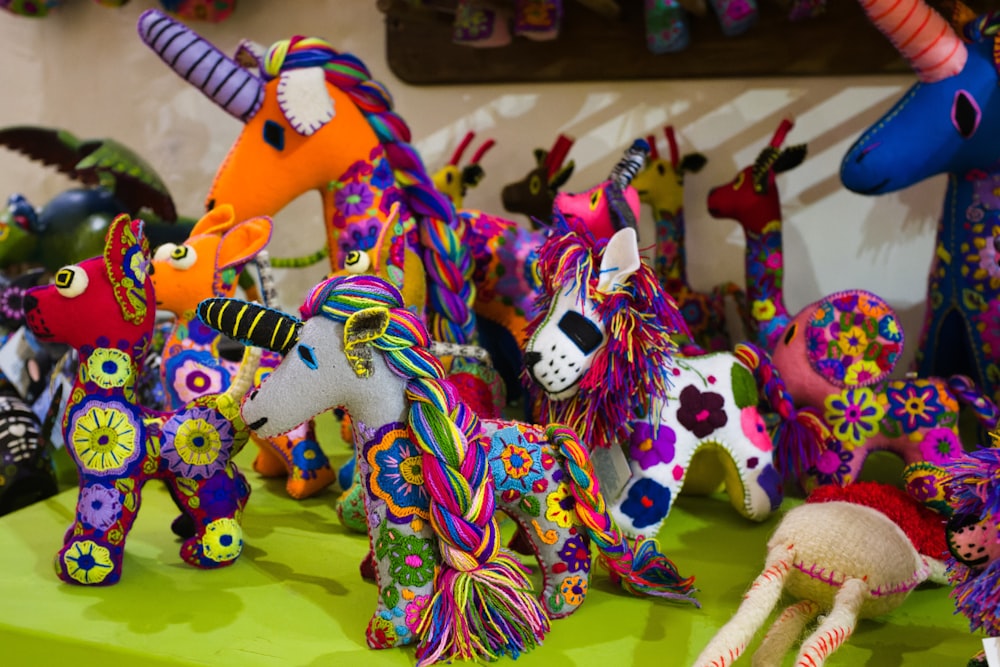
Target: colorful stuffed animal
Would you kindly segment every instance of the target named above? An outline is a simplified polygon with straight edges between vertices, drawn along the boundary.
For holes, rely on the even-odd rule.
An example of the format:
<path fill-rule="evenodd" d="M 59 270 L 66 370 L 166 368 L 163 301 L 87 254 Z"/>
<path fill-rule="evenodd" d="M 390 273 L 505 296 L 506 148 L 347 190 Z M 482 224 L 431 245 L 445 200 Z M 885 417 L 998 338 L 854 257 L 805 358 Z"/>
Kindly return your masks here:
<path fill-rule="evenodd" d="M 560 134 L 550 150 L 535 148 L 534 155 L 536 164 L 522 180 L 506 184 L 501 191 L 503 207 L 507 212 L 523 214 L 528 217 L 533 230 L 550 223 L 555 197 L 571 176 L 575 167 L 575 161 L 564 162 L 575 140 L 567 135 Z"/>
<path fill-rule="evenodd" d="M 873 24 L 888 37 L 912 66 L 920 80 L 884 116 L 863 133 L 843 158 L 839 174 L 845 186 L 858 194 L 879 195 L 897 191 L 940 173 L 948 173 L 948 183 L 931 261 L 924 326 L 917 346 L 915 369 L 920 376 L 969 375 L 993 400 L 1000 400 L 1000 267 L 997 243 L 1000 238 L 1000 172 L 997 168 L 1000 142 L 1000 116 L 993 103 L 1000 98 L 998 32 L 1000 14 L 990 13 L 977 18 L 960 2 L 955 3 L 958 29 L 952 28 L 944 17 L 922 0 L 873 0 L 862 5 Z"/>
<path fill-rule="evenodd" d="M 673 564 L 648 539 L 632 547 L 609 516 L 587 452 L 571 430 L 556 426 L 547 428 L 509 421 L 478 419 L 459 399 L 429 347 L 428 331 L 405 307 L 397 289 L 375 276 L 333 277 L 314 288 L 301 309 L 305 321 L 232 300 L 211 299 L 199 306 L 199 315 L 210 325 L 250 345 L 262 345 L 286 355 L 284 361 L 243 404 L 243 417 L 260 436 L 268 437 L 287 431 L 317 413 L 342 405 L 351 414 L 359 466 L 367 494 L 368 529 L 377 562 L 378 604 L 367 630 L 369 647 L 385 648 L 416 642 L 419 665 L 450 659 L 493 658 L 534 649 L 548 629 L 548 618 L 572 613 L 586 597 L 592 565 L 584 530 L 627 591 L 690 601 L 691 580 L 680 578 Z M 541 600 L 535 600 L 519 563 L 501 549 L 495 509 L 510 513 L 533 539 L 544 572 Z M 271 329 L 246 330 L 257 314 Z"/>
<path fill-rule="evenodd" d="M 377 220 L 386 216 L 393 202 L 401 202 L 400 219 L 406 228 L 414 225 L 410 241 L 427 266 L 428 321 L 435 339 L 463 343 L 475 340 L 475 284 L 469 279 L 474 268 L 468 246 L 458 235 L 459 224 L 450 201 L 435 189 L 420 157 L 409 143 L 411 131 L 393 109 L 390 95 L 356 56 L 338 52 L 321 39 L 297 37 L 274 44 L 267 51 L 247 40 L 241 45 L 239 59 L 255 64 L 260 76 L 237 63 L 187 27 L 154 9 L 141 14 L 138 27 L 141 39 L 179 75 L 245 125 L 219 169 L 207 196 L 207 210 L 218 204 L 231 204 L 238 220 L 264 215 L 273 216 L 301 194 L 313 190 L 321 193 L 331 271 L 341 270 L 348 252 L 372 248 L 382 227 Z"/>
<path fill-rule="evenodd" d="M 244 366 L 226 392 L 198 398 L 175 412 L 150 414 L 136 404 L 135 378 L 153 333 L 155 296 L 148 271 L 150 257 L 141 222 L 122 215 L 111 222 L 104 255 L 58 270 L 53 284 L 30 289 L 23 299 L 28 327 L 40 341 L 64 342 L 78 351 L 80 363 L 63 422 L 64 442 L 79 472 L 79 494 L 75 516 L 54 564 L 59 578 L 68 583 L 91 585 L 116 583 L 121 576 L 125 542 L 139 509 L 143 484 L 151 479 L 164 479 L 183 514 L 173 527 L 183 538 L 181 558 L 195 567 L 214 568 L 231 564 L 240 554 L 243 543 L 240 522 L 250 488 L 232 461 L 250 435 L 239 414 L 239 403 L 256 370 L 257 351 L 248 351 Z"/>
<path fill-rule="evenodd" d="M 487 139 L 476 151 L 468 164 L 460 168 L 459 164 L 465 151 L 475 136 L 475 132 L 469 131 L 456 149 L 448 163 L 432 175 L 432 180 L 436 188 L 450 199 L 455 209 L 459 210 L 463 207 L 464 199 L 469 189 L 478 186 L 485 174 L 480 162 L 483 157 L 495 144 L 494 139 Z"/>
<path fill-rule="evenodd" d="M 66 265 L 101 254 L 109 222 L 120 213 L 141 214 L 148 220 L 146 234 L 154 243 L 181 242 L 190 230 L 190 223 L 179 221 L 171 196 L 161 179 L 147 163 L 127 147 L 112 139 L 80 140 L 65 130 L 30 126 L 0 128 L 0 145 L 52 167 L 88 187 L 69 189 L 57 195 L 37 210 L 21 195 L 11 195 L 6 211 L 0 212 L 0 267 L 5 269 L 14 264 L 42 265 L 52 273 Z"/>
<path fill-rule="evenodd" d="M 953 514 L 948 526 L 948 544 L 951 556 L 948 562 L 948 576 L 954 587 L 952 592 L 957 612 L 967 616 L 972 632 L 981 632 L 990 638 L 1000 636 L 1000 585 L 1000 538 L 997 533 L 1000 525 L 1000 450 L 993 447 L 967 453 L 944 464 L 948 502 Z M 981 653 L 969 663 L 969 666 L 987 667 L 985 656 Z M 998 438 L 993 434 L 994 446 Z"/>
<path fill-rule="evenodd" d="M 756 0 L 702 0 L 645 0 L 645 12 L 644 16 L 646 44 L 649 51 L 655 54 L 675 53 L 685 49 L 690 45 L 691 31 L 689 12 L 700 17 L 709 13 L 706 4 L 710 5 L 723 34 L 730 37 L 743 34 L 757 23 L 759 11 Z"/>
<path fill-rule="evenodd" d="M 235 10 L 236 0 L 160 0 L 160 3 L 166 11 L 186 20 L 197 20 L 213 22 L 220 22 L 226 19 Z M 16 15 L 37 18 L 46 17 L 50 11 L 57 9 L 63 4 L 65 0 L 0 0 L 0 8 Z M 93 0 L 99 4 L 115 8 L 124 6 L 130 0 Z"/>
<path fill-rule="evenodd" d="M 239 369 L 240 359 L 227 359 L 220 347 L 223 343 L 218 332 L 208 328 L 196 316 L 197 303 L 209 297 L 235 296 L 237 277 L 244 267 L 262 251 L 271 237 L 272 223 L 270 218 L 262 217 L 236 222 L 231 206 L 225 205 L 211 210 L 196 223 L 189 238 L 181 245 L 166 243 L 155 250 L 151 274 L 158 309 L 172 313 L 176 318 L 165 342 L 160 367 L 162 380 L 168 398 L 167 409 L 175 410 L 200 397 L 221 392 L 229 386 Z M 271 440 L 255 439 L 260 448 L 253 468 L 264 476 L 287 476 L 286 490 L 291 497 L 300 499 L 316 494 L 334 482 L 335 474 L 317 442 L 314 425 L 310 421 L 293 432 Z M 280 360 L 279 356 L 266 352 L 261 357 L 256 385 Z"/>
<path fill-rule="evenodd" d="M 646 137 L 651 153 L 645 169 L 637 175 L 632 183 L 642 202 L 649 205 L 654 215 L 656 233 L 654 267 L 664 289 L 675 299 L 693 336 L 693 343 L 708 351 L 726 351 L 732 348 L 726 323 L 725 296 L 733 296 L 739 305 L 744 305 L 745 297 L 743 291 L 730 282 L 714 287 L 710 293 L 696 292 L 689 283 L 686 268 L 684 205 L 684 174 L 696 173 L 702 169 L 707 160 L 701 153 L 688 153 L 681 158 L 673 126 L 666 126 L 665 131 L 669 149 L 669 161 L 660 157 L 654 136 Z"/>
<path fill-rule="evenodd" d="M 686 333 L 686 325 L 672 298 L 663 291 L 651 267 L 641 261 L 635 231 L 625 227 L 606 242 L 595 240 L 585 229 L 570 223 L 557 228 L 542 249 L 539 262 L 545 290 L 525 351 L 526 372 L 544 393 L 540 402 L 541 418 L 573 427 L 592 450 L 627 447 L 632 476 L 610 512 L 628 534 L 657 534 L 682 487 L 689 492 L 712 493 L 724 483 L 734 508 L 749 519 L 764 520 L 782 501 L 782 483 L 772 464 L 772 440 L 757 409 L 761 387 L 770 403 L 788 403 L 780 382 L 763 355 L 719 353 L 680 357 L 672 337 Z"/>
<path fill-rule="evenodd" d="M 857 480 L 870 452 L 884 449 L 898 455 L 908 467 L 903 471 L 907 490 L 918 500 L 940 511 L 948 511 L 940 466 L 959 455 L 963 449 L 958 430 L 960 405 L 970 407 L 987 430 L 996 427 L 999 414 L 996 405 L 966 376 L 888 379 L 903 349 L 904 337 L 896 314 L 882 299 L 867 291 L 851 290 L 833 294 L 808 305 L 791 319 L 772 354 L 773 364 L 784 380 L 796 406 L 819 415 L 829 435 L 821 440 L 822 447 L 798 452 L 785 451 L 776 456 L 782 472 L 799 474 L 808 486 L 828 484 L 847 485 Z"/>
<path fill-rule="evenodd" d="M 749 308 L 748 330 L 758 345 L 773 351 L 791 317 L 784 303 L 783 282 L 782 213 L 776 176 L 799 165 L 805 157 L 807 149 L 805 144 L 780 148 L 793 125 L 793 120 L 783 119 L 775 132 L 768 146 L 762 150 L 753 164 L 741 170 L 731 183 L 713 188 L 708 195 L 708 211 L 713 217 L 735 219 L 743 228 L 746 239 L 746 298 Z"/>
<path fill-rule="evenodd" d="M 537 41 L 555 40 L 559 35 L 564 15 L 563 0 L 515 0 L 511 8 L 484 0 L 458 0 L 455 10 L 452 41 L 460 45 L 482 48 L 506 46 L 512 41 L 511 27 L 514 35 Z M 610 19 L 616 18 L 621 10 L 616 0 L 579 0 L 580 3 Z"/>
<path fill-rule="evenodd" d="M 919 553 L 905 532 L 884 514 L 874 508 L 836 501 L 801 505 L 787 512 L 768 542 L 764 568 L 748 590 L 733 617 L 717 633 L 694 662 L 694 667 L 730 667 L 740 656 L 786 592 L 797 600 L 777 617 L 753 657 L 754 665 L 778 665 L 809 622 L 820 616 L 818 626 L 802 641 L 794 665 L 820 667 L 851 636 L 859 618 L 870 618 L 886 614 L 899 607 L 914 588 L 928 579 L 943 580 L 944 564 Z"/>

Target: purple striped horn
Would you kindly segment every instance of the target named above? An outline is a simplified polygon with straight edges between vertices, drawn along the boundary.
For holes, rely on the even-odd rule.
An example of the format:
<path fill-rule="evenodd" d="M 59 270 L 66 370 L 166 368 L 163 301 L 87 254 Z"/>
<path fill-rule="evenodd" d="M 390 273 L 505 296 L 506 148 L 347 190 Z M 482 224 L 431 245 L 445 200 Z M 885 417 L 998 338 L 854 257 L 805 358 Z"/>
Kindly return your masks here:
<path fill-rule="evenodd" d="M 142 40 L 169 66 L 179 75 L 202 92 L 231 115 L 244 123 L 254 116 L 262 104 L 264 94 L 262 81 L 251 72 L 242 67 L 196 33 L 177 21 L 156 10 L 148 10 L 141 14 L 138 23 L 138 31 Z"/>
<path fill-rule="evenodd" d="M 939 81 L 959 73 L 963 69 L 967 59 L 967 48 L 958 35 L 941 15 L 923 0 L 860 0 L 861 5 L 871 22 L 888 38 L 916 72 L 921 81 L 928 83 Z"/>

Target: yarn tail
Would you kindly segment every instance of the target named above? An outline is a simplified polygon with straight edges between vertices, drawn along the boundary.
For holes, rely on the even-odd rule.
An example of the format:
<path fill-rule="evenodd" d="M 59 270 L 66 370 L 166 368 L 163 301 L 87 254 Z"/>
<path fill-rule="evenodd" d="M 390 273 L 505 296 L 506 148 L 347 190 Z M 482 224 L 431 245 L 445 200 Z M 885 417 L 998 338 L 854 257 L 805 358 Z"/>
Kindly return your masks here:
<path fill-rule="evenodd" d="M 509 554 L 501 552 L 489 562 L 470 571 L 462 571 L 447 567 L 443 567 L 437 578 L 434 596 L 417 630 L 422 639 L 417 649 L 418 667 L 422 667 L 444 660 L 495 660 L 505 655 L 514 658 L 539 646 L 550 628 L 549 618 L 532 594 L 531 585 L 521 564 Z"/>
<path fill-rule="evenodd" d="M 975 411 L 977 419 L 987 430 L 994 430 L 1000 420 L 1000 411 L 994 402 L 976 386 L 972 379 L 964 375 L 954 375 L 947 379 L 948 386 L 956 395 L 960 402 L 970 407 Z"/>
<path fill-rule="evenodd" d="M 666 555 L 662 554 L 656 541 L 640 537 L 633 548 L 607 511 L 606 504 L 587 450 L 573 430 L 564 426 L 552 425 L 547 430 L 548 439 L 559 451 L 566 460 L 578 516 L 601 553 L 601 558 L 623 589 L 634 595 L 655 596 L 688 602 L 700 607 L 694 596 L 693 577 L 682 577 L 675 565 Z"/>

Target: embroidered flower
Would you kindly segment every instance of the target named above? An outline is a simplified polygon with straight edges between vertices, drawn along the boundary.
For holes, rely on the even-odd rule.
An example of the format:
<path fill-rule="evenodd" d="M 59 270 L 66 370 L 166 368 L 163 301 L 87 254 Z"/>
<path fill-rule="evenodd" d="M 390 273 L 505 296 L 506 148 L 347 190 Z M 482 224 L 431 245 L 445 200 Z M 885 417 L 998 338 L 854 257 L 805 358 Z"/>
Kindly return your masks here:
<path fill-rule="evenodd" d="M 187 338 L 196 345 L 210 345 L 218 341 L 220 337 L 220 333 L 209 327 L 198 318 L 192 318 L 187 325 Z"/>
<path fill-rule="evenodd" d="M 546 507 L 545 518 L 562 528 L 568 528 L 578 523 L 575 507 L 575 499 L 566 483 L 560 483 L 546 498 Z"/>
<path fill-rule="evenodd" d="M 431 541 L 415 535 L 401 535 L 390 529 L 396 535 L 389 542 L 385 553 L 390 562 L 389 574 L 394 582 L 402 586 L 421 587 L 433 580 L 435 565 L 435 552 Z"/>
<path fill-rule="evenodd" d="M 646 421 L 637 423 L 631 435 L 629 455 L 631 460 L 637 462 L 644 470 L 657 465 L 670 463 L 675 457 L 676 434 L 672 428 L 665 424 L 652 425 Z"/>
<path fill-rule="evenodd" d="M 728 418 L 724 408 L 725 400 L 721 394 L 713 392 L 701 392 L 693 385 L 688 385 L 680 393 L 679 400 L 680 404 L 676 413 L 678 421 L 698 438 L 704 438 L 727 423 Z"/>
<path fill-rule="evenodd" d="M 93 400 L 82 403 L 74 410 L 70 419 L 68 431 L 70 444 L 81 466 L 91 473 L 121 475 L 131 463 L 139 457 L 141 447 L 139 441 L 139 427 L 133 414 L 122 409 L 113 404 Z"/>
<path fill-rule="evenodd" d="M 878 325 L 879 335 L 891 342 L 900 343 L 903 338 L 903 333 L 899 326 L 899 322 L 897 318 L 891 315 L 886 315 L 879 320 Z"/>
<path fill-rule="evenodd" d="M 193 407 L 176 414 L 166 421 L 162 428 L 163 438 L 161 449 L 161 456 L 168 465 L 170 470 L 179 476 L 194 479 L 205 479 L 224 468 L 228 461 L 235 434 L 232 424 L 213 409 L 202 407 Z"/>
<path fill-rule="evenodd" d="M 78 506 L 83 523 L 101 532 L 105 532 L 120 518 L 122 509 L 121 500 L 121 493 L 115 488 L 111 488 L 97 484 L 85 486 L 80 494 Z"/>
<path fill-rule="evenodd" d="M 350 217 L 361 215 L 365 213 L 374 201 L 374 197 L 368 185 L 360 182 L 348 183 L 335 194 L 335 205 L 345 216 Z"/>
<path fill-rule="evenodd" d="M 419 596 L 415 596 L 413 600 L 408 603 L 405 609 L 405 623 L 407 627 L 411 632 L 415 633 L 421 622 L 425 611 L 427 608 L 430 600 L 430 596 L 423 595 Z"/>
<path fill-rule="evenodd" d="M 973 187 L 975 200 L 988 210 L 1000 209 L 1000 175 L 996 174 L 987 174 L 981 179 L 974 181 Z"/>
<path fill-rule="evenodd" d="M 851 386 L 869 384 L 882 374 L 883 370 L 875 362 L 864 360 L 859 360 L 847 367 L 844 378 L 844 384 Z"/>
<path fill-rule="evenodd" d="M 776 315 L 776 308 L 773 300 L 769 299 L 763 300 L 755 300 L 752 304 L 752 317 L 754 320 L 763 321 L 770 320 Z"/>
<path fill-rule="evenodd" d="M 750 407 L 746 407 L 741 410 L 741 427 L 744 434 L 756 448 L 764 452 L 770 452 L 772 449 L 772 441 L 765 422 L 755 405 Z"/>
<path fill-rule="evenodd" d="M 962 445 L 954 430 L 947 428 L 935 428 L 926 432 L 920 444 L 919 449 L 923 459 L 928 462 L 940 465 L 945 465 L 963 453 Z"/>
<path fill-rule="evenodd" d="M 338 242 L 343 255 L 355 250 L 365 252 L 372 250 L 377 243 L 379 234 L 382 228 L 380 221 L 374 218 L 366 218 L 365 220 L 349 223 L 339 237 Z"/>
<path fill-rule="evenodd" d="M 370 180 L 371 185 L 378 190 L 383 190 L 389 186 L 393 185 L 395 177 L 392 169 L 387 159 L 383 157 L 375 162 L 374 168 Z"/>
<path fill-rule="evenodd" d="M 932 474 L 920 473 L 922 474 L 912 474 L 907 478 L 905 483 L 907 493 L 920 502 L 926 504 L 933 503 L 944 499 L 944 486 L 938 478 Z"/>
<path fill-rule="evenodd" d="M 563 580 L 559 589 L 567 605 L 577 606 L 583 603 L 587 593 L 588 585 L 586 577 L 582 576 L 572 576 Z"/>
<path fill-rule="evenodd" d="M 238 474 L 231 477 L 226 473 L 217 473 L 207 479 L 198 490 L 199 508 L 207 517 L 215 517 L 232 516 L 245 502 L 249 495 L 250 490 L 243 476 Z"/>
<path fill-rule="evenodd" d="M 566 565 L 568 572 L 589 572 L 591 564 L 590 552 L 588 546 L 580 535 L 572 535 L 564 544 L 559 553 L 559 557 Z"/>
<path fill-rule="evenodd" d="M 390 648 L 396 646 L 399 640 L 396 630 L 395 624 L 390 620 L 379 616 L 374 616 L 371 621 L 367 631 L 367 636 L 370 647 L 375 649 Z"/>
<path fill-rule="evenodd" d="M 316 477 L 317 471 L 329 465 L 328 460 L 316 441 L 311 439 L 304 439 L 297 443 L 292 450 L 292 461 L 294 466 L 300 470 L 304 479 L 312 479 Z"/>
<path fill-rule="evenodd" d="M 112 348 L 96 348 L 88 358 L 86 365 L 88 379 L 102 389 L 109 389 L 124 386 L 132 375 L 133 371 L 132 361 L 128 354 L 120 350 Z"/>
<path fill-rule="evenodd" d="M 888 415 L 901 422 L 906 432 L 911 432 L 921 428 L 929 428 L 934 426 L 943 412 L 943 408 L 938 401 L 938 394 L 937 389 L 932 383 L 918 382 L 893 383 L 885 390 L 888 401 Z"/>
<path fill-rule="evenodd" d="M 853 357 L 862 354 L 866 348 L 868 343 L 868 337 L 862 328 L 858 326 L 853 326 L 841 332 L 837 340 L 838 345 L 844 354 Z"/>
<path fill-rule="evenodd" d="M 512 426 L 501 429 L 495 432 L 490 440 L 490 448 L 488 456 L 496 487 L 500 491 L 512 490 L 522 493 L 530 493 L 533 483 L 542 478 L 544 472 L 535 464 L 541 461 L 541 446 L 537 443 L 528 442 L 518 428 Z"/>
<path fill-rule="evenodd" d="M 681 308 L 681 314 L 684 319 L 692 329 L 701 329 L 707 325 L 705 311 L 699 301 L 695 299 L 686 299 Z"/>
<path fill-rule="evenodd" d="M 851 472 L 854 455 L 853 450 L 845 447 L 841 441 L 831 437 L 826 443 L 824 450 L 820 455 L 815 466 L 817 481 L 821 484 L 831 484 L 844 485 L 849 484 L 852 480 Z"/>
<path fill-rule="evenodd" d="M 68 576 L 83 584 L 99 584 L 111 573 L 114 568 L 109 549 L 90 540 L 81 540 L 73 543 L 63 556 L 63 560 Z"/>
<path fill-rule="evenodd" d="M 631 521 L 634 527 L 638 529 L 655 524 L 660 521 L 668 514 L 671 504 L 671 491 L 650 478 L 642 478 L 635 482 L 629 489 L 626 497 L 621 506 L 621 510 Z"/>
<path fill-rule="evenodd" d="M 369 479 L 371 493 L 387 503 L 387 517 L 395 523 L 408 523 L 413 516 L 429 521 L 429 496 L 424 484 L 423 469 L 423 457 L 421 451 L 410 439 L 406 429 L 396 428 L 383 432 L 379 440 L 368 448 L 367 457 L 372 473 Z"/>
<path fill-rule="evenodd" d="M 169 362 L 168 377 L 172 377 L 169 387 L 172 399 L 175 405 L 185 405 L 195 399 L 205 395 L 219 393 L 225 390 L 230 381 L 229 373 L 220 365 L 218 360 L 208 351 L 185 350 Z"/>
<path fill-rule="evenodd" d="M 886 414 L 870 388 L 864 388 L 847 388 L 839 394 L 828 396 L 825 401 L 825 419 L 838 439 L 854 447 L 862 445 L 867 439 L 878 432 L 879 423 Z"/>
<path fill-rule="evenodd" d="M 235 560 L 240 554 L 243 547 L 242 530 L 236 519 L 224 517 L 211 522 L 206 526 L 205 533 L 201 539 L 201 544 L 204 556 L 215 562 L 225 562 Z"/>

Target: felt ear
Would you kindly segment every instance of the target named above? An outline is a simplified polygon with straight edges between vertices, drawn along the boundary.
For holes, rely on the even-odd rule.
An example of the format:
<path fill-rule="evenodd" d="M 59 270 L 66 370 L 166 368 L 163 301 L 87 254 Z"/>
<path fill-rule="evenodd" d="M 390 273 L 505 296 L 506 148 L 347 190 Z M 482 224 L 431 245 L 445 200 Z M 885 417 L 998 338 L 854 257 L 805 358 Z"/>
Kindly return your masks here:
<path fill-rule="evenodd" d="M 543 166 L 548 153 L 545 149 L 540 148 L 536 148 L 533 152 L 534 157 L 536 161 L 536 166 Z"/>
<path fill-rule="evenodd" d="M 39 284 L 39 280 L 45 272 L 45 269 L 39 268 L 26 271 L 13 279 L 10 284 L 12 287 L 16 287 L 22 289 L 27 289 L 35 286 Z"/>
<path fill-rule="evenodd" d="M 216 268 L 219 270 L 244 264 L 258 254 L 266 246 L 270 239 L 273 226 L 270 217 L 261 216 L 243 221 L 224 233 L 217 253 Z"/>
<path fill-rule="evenodd" d="M 601 261 L 597 290 L 602 293 L 607 294 L 624 285 L 628 278 L 640 268 L 641 263 L 636 232 L 632 227 L 625 227 L 614 234 L 609 240 L 605 248 Z"/>
<path fill-rule="evenodd" d="M 385 332 L 390 322 L 390 314 L 388 309 L 384 307 L 373 307 L 360 310 L 351 315 L 345 323 L 344 336 L 344 343 L 345 355 L 356 375 L 363 378 L 371 376 L 374 370 L 370 343 L 380 338 Z"/>
<path fill-rule="evenodd" d="M 281 73 L 278 88 L 278 103 L 284 116 L 294 130 L 303 136 L 310 136 L 335 116 L 334 105 L 326 86 L 324 72 L 319 66 L 286 71 Z"/>
<path fill-rule="evenodd" d="M 260 305 L 232 298 L 215 297 L 201 301 L 197 309 L 198 316 L 208 327 L 244 344 L 269 350 L 284 355 L 298 342 L 301 323 L 297 318 L 277 310 Z"/>
<path fill-rule="evenodd" d="M 471 164 L 466 166 L 462 170 L 462 183 L 467 187 L 475 187 L 483 179 L 485 172 L 481 165 L 477 164 Z"/>
<path fill-rule="evenodd" d="M 548 184 L 551 190 L 557 190 L 565 184 L 571 176 L 575 167 L 575 161 L 570 160 L 553 175 Z"/>
<path fill-rule="evenodd" d="M 131 220 L 128 214 L 121 214 L 113 220 L 108 229 L 104 252 L 105 269 L 113 288 L 114 297 L 118 303 L 126 321 L 138 324 L 146 317 L 148 310 L 148 302 L 151 290 L 147 290 L 148 270 L 150 255 L 141 220 Z"/>
<path fill-rule="evenodd" d="M 774 163 L 773 167 L 774 173 L 781 173 L 794 168 L 801 164 L 805 158 L 807 153 L 807 144 L 799 144 L 787 148 L 782 151 Z"/>
<path fill-rule="evenodd" d="M 264 46 L 250 39 L 243 39 L 238 45 L 234 55 L 234 60 L 241 66 L 247 69 L 257 68 L 258 70 L 262 70 L 266 49 Z"/>
<path fill-rule="evenodd" d="M 227 230 L 233 227 L 236 223 L 235 216 L 235 212 L 233 206 L 229 204 L 223 204 L 217 206 L 203 215 L 195 224 L 188 236 L 209 235 L 221 235 Z"/>
<path fill-rule="evenodd" d="M 707 157 L 700 153 L 690 153 L 683 156 L 680 165 L 680 169 L 681 173 L 697 173 L 704 167 L 707 162 Z"/>

